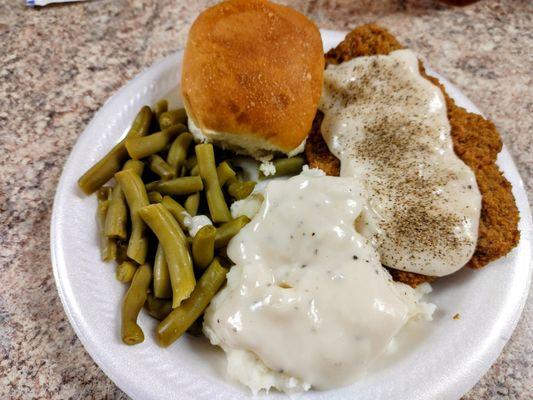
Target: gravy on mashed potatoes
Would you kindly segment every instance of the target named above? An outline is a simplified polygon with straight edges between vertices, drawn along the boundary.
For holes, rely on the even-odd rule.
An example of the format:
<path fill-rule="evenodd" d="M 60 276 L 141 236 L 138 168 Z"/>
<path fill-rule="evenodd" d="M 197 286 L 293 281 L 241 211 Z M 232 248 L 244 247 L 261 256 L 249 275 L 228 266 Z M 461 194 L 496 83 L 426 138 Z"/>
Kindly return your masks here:
<path fill-rule="evenodd" d="M 354 223 L 366 204 L 356 179 L 323 176 L 319 170 L 312 170 L 285 181 L 273 181 L 266 188 L 264 201 L 256 216 L 229 244 L 228 255 L 236 265 L 229 272 L 227 285 L 212 301 L 205 314 L 203 331 L 213 344 L 220 346 L 228 353 L 228 373 L 255 391 L 272 387 L 288 392 L 306 390 L 311 386 L 322 389 L 348 384 L 367 368 L 368 364 L 383 352 L 391 340 L 408 320 L 417 315 L 430 316 L 434 306 L 420 302 L 418 293 L 406 285 L 393 282 L 389 274 L 381 265 L 378 255 L 368 240 L 356 231 Z"/>

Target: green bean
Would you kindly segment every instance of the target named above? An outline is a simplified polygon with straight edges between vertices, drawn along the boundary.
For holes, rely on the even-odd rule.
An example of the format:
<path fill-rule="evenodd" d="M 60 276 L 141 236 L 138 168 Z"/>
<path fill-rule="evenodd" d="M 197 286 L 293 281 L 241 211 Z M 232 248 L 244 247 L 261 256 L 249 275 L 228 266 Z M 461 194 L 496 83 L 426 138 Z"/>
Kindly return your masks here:
<path fill-rule="evenodd" d="M 127 256 L 127 243 L 123 241 L 117 241 L 117 248 L 115 261 L 119 264 L 124 263 L 122 262 L 127 261 L 128 257 Z"/>
<path fill-rule="evenodd" d="M 197 165 L 193 166 L 193 168 L 191 168 L 190 173 L 191 176 L 198 176 L 200 173 L 199 167 L 200 166 Z"/>
<path fill-rule="evenodd" d="M 127 256 L 139 264 L 144 264 L 148 248 L 148 241 L 145 232 L 145 225 L 139 214 L 139 209 L 149 204 L 148 197 L 143 183 L 140 177 L 136 173 L 131 170 L 125 170 L 115 174 L 115 178 L 123 190 L 130 212 L 131 228 L 131 232 L 128 245 Z"/>
<path fill-rule="evenodd" d="M 116 279 L 121 282 L 126 283 L 131 281 L 137 269 L 137 264 L 133 262 L 129 261 L 124 261 L 124 262 L 118 265 L 117 264 L 116 273 Z"/>
<path fill-rule="evenodd" d="M 185 124 L 187 121 L 187 115 L 185 109 L 182 108 L 178 109 L 167 111 L 161 114 L 158 120 L 161 128 L 164 129 L 170 126 L 177 124 Z"/>
<path fill-rule="evenodd" d="M 174 141 L 171 146 L 167 155 L 166 162 L 174 169 L 175 173 L 181 172 L 181 168 L 185 163 L 189 146 L 193 139 L 193 135 L 189 132 L 182 132 Z"/>
<path fill-rule="evenodd" d="M 162 299 L 157 298 L 150 294 L 148 294 L 146 301 L 144 306 L 148 314 L 154 318 L 160 321 L 167 317 L 172 310 L 172 303 L 170 300 Z"/>
<path fill-rule="evenodd" d="M 182 166 L 180 169 L 179 177 L 183 177 L 187 176 L 187 170 L 186 166 Z"/>
<path fill-rule="evenodd" d="M 169 274 L 168 267 L 162 246 L 158 244 L 155 256 L 154 263 L 154 273 L 153 284 L 154 296 L 158 298 L 172 298 L 172 289 Z"/>
<path fill-rule="evenodd" d="M 164 196 L 161 203 L 172 215 L 178 222 L 181 228 L 185 230 L 188 228 L 185 223 L 185 219 L 189 216 L 185 208 L 183 207 L 176 201 L 169 196 Z"/>
<path fill-rule="evenodd" d="M 131 170 L 137 174 L 137 175 L 142 176 L 144 169 L 144 164 L 142 161 L 129 159 L 124 165 L 122 169 L 123 170 Z"/>
<path fill-rule="evenodd" d="M 110 199 L 112 195 L 112 188 L 108 187 L 101 187 L 98 192 L 97 222 L 100 240 L 100 247 L 101 257 L 103 261 L 108 261 L 116 259 L 117 249 L 117 244 L 115 240 L 105 236 L 105 222 L 111 200 Z"/>
<path fill-rule="evenodd" d="M 121 186 L 117 183 L 113 189 L 110 203 L 105 222 L 105 235 L 109 238 L 114 238 L 124 240 L 127 238 L 127 232 L 128 212 L 125 198 Z M 123 166 L 122 170 L 132 170 L 140 176 L 142 173 L 144 167 L 144 163 L 136 160 L 128 160 Z"/>
<path fill-rule="evenodd" d="M 220 248 L 226 246 L 232 237 L 233 238 L 247 223 L 251 222 L 249 217 L 243 215 L 223 224 L 216 229 L 215 244 L 215 248 Z"/>
<path fill-rule="evenodd" d="M 215 163 L 214 152 L 212 144 L 207 143 L 205 144 L 196 145 L 195 150 L 200 170 L 200 175 L 206 187 L 206 198 L 212 221 L 215 222 L 225 222 L 231 220 L 231 215 L 223 195 L 218 179 Z"/>
<path fill-rule="evenodd" d="M 155 104 L 154 109 L 154 113 L 157 120 L 159 121 L 159 119 L 162 113 L 166 112 L 168 109 L 168 104 L 167 100 L 163 99 L 161 99 Z"/>
<path fill-rule="evenodd" d="M 178 223 L 167 209 L 161 204 L 154 204 L 142 208 L 139 211 L 140 216 L 156 235 L 163 249 L 167 263 L 172 289 L 173 308 L 178 307 L 182 301 L 188 298 L 193 290 L 195 285 L 195 277 L 193 271 L 191 258 L 186 244 L 185 236 Z"/>
<path fill-rule="evenodd" d="M 100 188 L 99 189 L 97 193 L 97 199 L 100 201 L 105 201 L 110 200 L 112 193 L 112 187 L 108 186 L 104 186 Z"/>
<path fill-rule="evenodd" d="M 192 155 L 186 160 L 185 165 L 190 171 L 196 164 L 197 166 L 197 159 L 196 155 Z"/>
<path fill-rule="evenodd" d="M 125 139 L 143 136 L 147 133 L 151 123 L 152 113 L 148 106 L 143 106 L 134 120 L 131 127 L 128 132 L 126 138 L 115 145 L 111 151 L 86 172 L 78 181 L 78 185 L 85 194 L 91 194 L 113 177 L 115 173 L 119 170 L 128 157 L 128 153 L 125 147 Z"/>
<path fill-rule="evenodd" d="M 159 203 L 162 201 L 163 197 L 161 194 L 161 193 L 155 191 L 152 191 L 148 192 L 148 197 L 150 204 Z"/>
<path fill-rule="evenodd" d="M 146 300 L 149 287 L 152 277 L 151 267 L 147 264 L 143 264 L 136 271 L 129 288 L 124 298 L 122 306 L 121 325 L 121 334 L 123 342 L 129 345 L 137 344 L 144 341 L 144 335 L 142 330 L 137 323 L 137 317 Z"/>
<path fill-rule="evenodd" d="M 194 322 L 202 313 L 224 282 L 226 278 L 227 270 L 220 265 L 215 259 L 201 277 L 190 297 L 182 303 L 180 307 L 176 308 L 158 325 L 157 330 L 158 341 L 162 346 L 166 347 L 179 338 Z"/>
<path fill-rule="evenodd" d="M 237 182 L 241 182 L 237 177 L 237 176 L 233 177 L 229 177 L 226 181 L 225 184 L 226 188 L 232 184 Z"/>
<path fill-rule="evenodd" d="M 200 193 L 198 192 L 188 196 L 184 203 L 184 207 L 187 212 L 192 216 L 196 216 L 198 211 L 200 199 Z"/>
<path fill-rule="evenodd" d="M 145 189 L 147 192 L 154 191 L 156 191 L 155 190 L 157 186 L 161 181 L 162 180 L 157 180 L 155 181 L 149 182 L 145 184 Z"/>
<path fill-rule="evenodd" d="M 192 246 L 192 253 L 194 264 L 201 269 L 205 269 L 209 265 L 213 259 L 214 255 L 214 250 L 215 238 L 217 230 L 214 226 L 210 225 L 206 225 L 199 230 L 196 234 L 193 239 Z"/>
<path fill-rule="evenodd" d="M 162 131 L 146 136 L 133 138 L 127 138 L 125 142 L 125 146 L 130 157 L 134 159 L 141 159 L 164 150 L 167 145 L 180 133 L 185 131 L 187 128 L 181 124 L 177 124 L 162 130 Z"/>
<path fill-rule="evenodd" d="M 227 254 L 227 247 L 222 247 L 224 248 L 219 249 L 217 253 L 218 255 L 215 257 L 224 268 L 230 269 L 234 264 Z"/>
<path fill-rule="evenodd" d="M 267 177 L 276 177 L 290 175 L 295 175 L 300 173 L 304 164 L 304 159 L 300 156 L 293 156 L 295 157 L 275 159 L 273 162 L 276 170 L 274 174 Z M 258 175 L 262 179 L 266 177 L 261 170 Z"/>
<path fill-rule="evenodd" d="M 221 187 L 225 185 L 228 180 L 232 178 L 235 178 L 236 174 L 234 170 L 231 167 L 228 162 L 224 161 L 224 162 L 220 163 L 217 168 L 217 174 L 219 182 L 219 184 Z"/>
<path fill-rule="evenodd" d="M 237 200 L 241 200 L 249 196 L 253 191 L 257 182 L 250 181 L 246 181 L 242 182 L 236 179 L 231 179 L 231 183 L 228 182 L 227 191 L 230 196 Z"/>
<path fill-rule="evenodd" d="M 166 163 L 164 159 L 158 155 L 154 154 L 149 157 L 149 167 L 151 171 L 158 175 L 165 180 L 171 179 L 175 177 L 175 169 L 170 166 L 170 165 Z"/>
<path fill-rule="evenodd" d="M 127 238 L 127 208 L 125 198 L 120 185 L 117 184 L 113 189 L 108 211 L 106 216 L 104 232 L 106 237 L 124 240 Z"/>
<path fill-rule="evenodd" d="M 197 176 L 192 177 L 183 177 L 171 179 L 172 180 L 151 182 L 148 184 L 146 186 L 148 190 L 154 190 L 159 192 L 163 194 L 172 195 L 186 195 L 190 194 L 195 193 L 202 190 L 204 186 L 201 178 Z"/>

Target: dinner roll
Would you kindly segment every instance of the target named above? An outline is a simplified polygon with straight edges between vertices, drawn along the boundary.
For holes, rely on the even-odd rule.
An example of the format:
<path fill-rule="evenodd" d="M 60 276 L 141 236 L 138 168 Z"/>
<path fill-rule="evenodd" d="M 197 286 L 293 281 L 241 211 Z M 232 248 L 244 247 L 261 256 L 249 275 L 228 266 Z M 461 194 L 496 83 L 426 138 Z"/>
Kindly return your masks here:
<path fill-rule="evenodd" d="M 230 0 L 218 4 L 201 13 L 190 29 L 184 56 L 181 85 L 182 95 L 189 119 L 189 128 L 197 138 L 217 143 L 236 152 L 251 155 L 258 159 L 268 157 L 275 150 L 289 155 L 302 151 L 316 112 L 321 92 L 324 64 L 323 48 L 320 33 L 314 23 L 293 9 L 266 1 L 258 0 Z"/>

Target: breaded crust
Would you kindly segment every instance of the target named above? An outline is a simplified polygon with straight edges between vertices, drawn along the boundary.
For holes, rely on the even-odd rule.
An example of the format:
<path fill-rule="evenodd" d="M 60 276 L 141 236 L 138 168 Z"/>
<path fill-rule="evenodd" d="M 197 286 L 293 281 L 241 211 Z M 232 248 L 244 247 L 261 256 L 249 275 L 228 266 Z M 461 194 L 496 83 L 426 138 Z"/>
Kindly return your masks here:
<path fill-rule="evenodd" d="M 502 142 L 494 124 L 477 114 L 470 113 L 455 104 L 454 100 L 449 97 L 444 88 L 436 78 L 427 75 L 422 64 L 420 63 L 420 73 L 441 89 L 446 100 L 448 117 L 451 125 L 451 133 L 455 153 L 474 171 L 482 199 L 482 204 L 478 240 L 474 255 L 466 265 L 472 268 L 479 268 L 508 253 L 518 243 L 520 236 L 518 225 L 519 215 L 512 192 L 512 188 L 495 163 L 498 154 L 502 147 Z M 351 31 L 338 46 L 326 53 L 326 64 L 338 64 L 356 57 L 390 53 L 403 47 L 387 30 L 371 24 L 361 26 Z M 339 176 L 340 162 L 329 150 L 321 135 L 320 128 L 323 117 L 322 113 L 318 112 L 306 145 L 305 153 L 310 167 L 322 168 L 328 175 Z M 423 282 L 431 281 L 436 278 L 408 272 L 389 269 L 394 279 L 415 286 Z"/>

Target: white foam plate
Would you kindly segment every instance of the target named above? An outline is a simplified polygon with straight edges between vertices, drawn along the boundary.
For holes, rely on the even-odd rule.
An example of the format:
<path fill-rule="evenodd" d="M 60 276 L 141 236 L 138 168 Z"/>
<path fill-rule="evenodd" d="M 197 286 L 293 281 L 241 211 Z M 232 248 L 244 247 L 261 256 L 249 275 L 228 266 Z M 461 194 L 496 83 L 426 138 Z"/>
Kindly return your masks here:
<path fill-rule="evenodd" d="M 169 348 L 163 349 L 156 344 L 154 336 L 155 321 L 143 313 L 139 319 L 146 336 L 144 343 L 129 348 L 120 341 L 119 308 L 126 287 L 115 280 L 113 265 L 100 262 L 95 219 L 96 198 L 83 196 L 76 186 L 77 179 L 124 135 L 139 108 L 163 97 L 170 98 L 174 106 L 179 103 L 178 92 L 182 53 L 178 52 L 147 69 L 122 88 L 104 104 L 78 139 L 65 165 L 56 193 L 51 226 L 51 251 L 54 275 L 60 297 L 69 320 L 85 348 L 100 367 L 118 386 L 134 399 L 245 399 L 250 397 L 249 391 L 226 377 L 224 354 L 204 340 L 185 336 Z M 527 297 L 531 276 L 532 222 L 524 186 L 508 152 L 504 147 L 497 161 L 511 183 L 521 216 L 520 229 L 522 234 L 520 244 L 507 256 L 480 270 L 464 269 L 454 275 L 437 281 L 428 299 L 439 307 L 434 321 L 419 329 L 407 349 L 372 371 L 353 385 L 329 391 L 312 391 L 301 396 L 306 399 L 457 399 L 476 383 L 496 359 L 512 333 Z M 473 112 L 480 112 L 460 91 L 439 75 L 435 74 L 444 83 L 449 94 L 462 106 Z M 343 32 L 322 31 L 325 50 L 335 45 L 345 36 Z M 271 393 L 267 398 L 285 398 L 281 393 Z M 456 312 L 460 314 L 460 320 L 451 319 Z"/>

